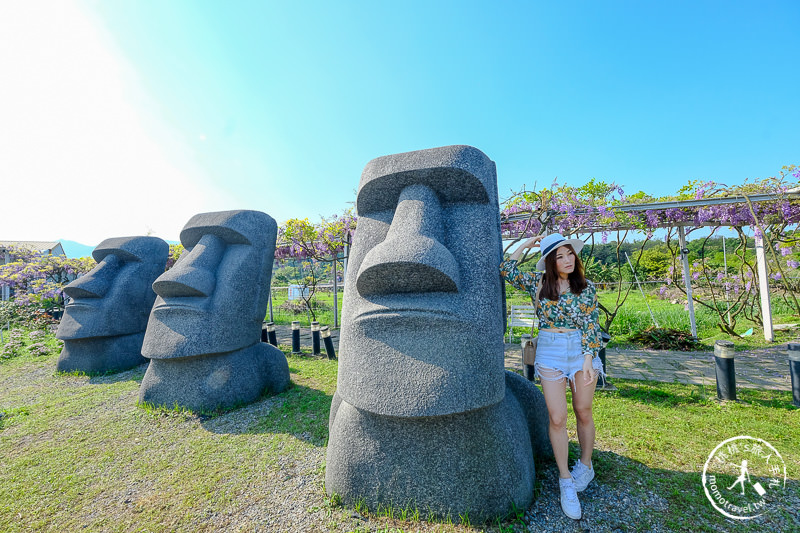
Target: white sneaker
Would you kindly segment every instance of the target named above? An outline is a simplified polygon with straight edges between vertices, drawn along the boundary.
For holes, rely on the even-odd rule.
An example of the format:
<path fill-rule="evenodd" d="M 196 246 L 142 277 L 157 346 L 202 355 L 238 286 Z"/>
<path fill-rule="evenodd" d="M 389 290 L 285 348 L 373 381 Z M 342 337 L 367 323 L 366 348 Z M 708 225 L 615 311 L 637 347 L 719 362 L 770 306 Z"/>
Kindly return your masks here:
<path fill-rule="evenodd" d="M 578 459 L 575 464 L 571 472 L 574 482 L 577 493 L 585 490 L 594 477 L 595 473 L 592 467 L 588 467 Z"/>
<path fill-rule="evenodd" d="M 581 508 L 574 482 L 572 478 L 559 478 L 561 507 L 564 513 L 570 518 L 577 520 L 581 518 Z"/>

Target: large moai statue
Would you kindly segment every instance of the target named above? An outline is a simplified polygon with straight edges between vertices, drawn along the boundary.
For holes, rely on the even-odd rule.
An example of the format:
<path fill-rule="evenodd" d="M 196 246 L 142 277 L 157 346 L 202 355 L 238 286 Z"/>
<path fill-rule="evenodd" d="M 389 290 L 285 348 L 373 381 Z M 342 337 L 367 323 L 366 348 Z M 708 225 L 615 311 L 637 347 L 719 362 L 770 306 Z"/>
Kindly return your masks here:
<path fill-rule="evenodd" d="M 181 232 L 180 238 L 185 250 L 175 265 L 152 284 L 157 296 L 147 327 L 142 353 L 151 360 L 140 387 L 139 401 L 168 407 L 179 406 L 202 412 L 248 403 L 258 399 L 265 391 L 280 392 L 289 384 L 288 364 L 283 353 L 273 346 L 260 342 L 261 329 L 268 301 L 278 224 L 268 215 L 259 211 L 237 210 L 198 214 L 191 218 Z"/>
<path fill-rule="evenodd" d="M 363 170 L 357 197 L 358 227 L 351 249 L 345 286 L 338 381 L 330 412 L 325 489 L 351 503 L 362 499 L 373 510 L 379 505 L 409 505 L 440 516 L 467 514 L 471 520 L 486 520 L 506 514 L 512 507 L 527 508 L 533 499 L 534 453 L 548 453 L 547 416 L 543 397 L 537 388 L 520 376 L 504 371 L 504 292 L 499 270 L 502 253 L 495 164 L 480 151 L 470 146 L 451 146 L 374 158 Z"/>
<path fill-rule="evenodd" d="M 64 372 L 106 373 L 127 370 L 146 362 L 141 350 L 150 311 L 156 296 L 151 284 L 164 271 L 170 247 L 160 238 L 145 236 L 106 239 L 92 251 L 92 256 L 99 264 L 89 272 L 67 285 L 63 290 L 69 299 L 56 334 L 57 338 L 64 340 L 64 346 L 57 363 L 57 370 Z"/>

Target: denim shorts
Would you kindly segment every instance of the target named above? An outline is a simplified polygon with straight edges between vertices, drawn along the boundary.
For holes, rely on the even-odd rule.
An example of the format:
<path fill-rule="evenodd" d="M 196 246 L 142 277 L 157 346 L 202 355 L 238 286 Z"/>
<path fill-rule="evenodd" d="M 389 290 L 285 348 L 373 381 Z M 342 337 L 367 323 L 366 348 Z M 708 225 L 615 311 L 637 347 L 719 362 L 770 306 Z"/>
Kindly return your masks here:
<path fill-rule="evenodd" d="M 536 376 L 542 380 L 553 381 L 560 381 L 565 378 L 574 384 L 575 374 L 583 369 L 584 356 L 581 345 L 581 330 L 576 330 L 562 333 L 545 331 L 539 331 L 537 349 L 534 367 Z M 596 375 L 599 374 L 604 380 L 605 376 L 599 356 L 595 356 L 592 361 L 592 367 Z"/>

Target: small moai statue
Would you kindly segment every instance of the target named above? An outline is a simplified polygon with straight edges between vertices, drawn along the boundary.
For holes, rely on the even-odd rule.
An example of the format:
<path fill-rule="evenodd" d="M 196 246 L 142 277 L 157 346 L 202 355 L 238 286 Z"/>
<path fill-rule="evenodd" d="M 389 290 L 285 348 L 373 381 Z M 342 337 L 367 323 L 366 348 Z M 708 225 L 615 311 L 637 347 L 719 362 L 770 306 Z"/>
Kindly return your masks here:
<path fill-rule="evenodd" d="M 181 232 L 180 238 L 185 250 L 173 267 L 152 283 L 157 296 L 149 318 L 142 353 L 151 361 L 140 386 L 139 401 L 167 407 L 178 406 L 201 412 L 227 408 L 256 401 L 265 391 L 276 393 L 285 389 L 289 382 L 288 364 L 283 353 L 271 345 L 260 342 L 262 324 L 268 301 L 278 224 L 268 215 L 259 211 L 236 210 L 198 214 L 191 218 Z"/>
<path fill-rule="evenodd" d="M 152 288 L 153 281 L 164 271 L 169 251 L 168 243 L 159 238 L 148 236 L 108 238 L 93 250 L 92 256 L 98 263 L 91 271 L 73 281 L 62 289 L 68 300 L 55 337 L 65 342 L 57 363 L 57 370 L 63 372 L 106 373 L 123 371 L 147 362 L 140 354 L 150 311 L 156 296 Z"/>
<path fill-rule="evenodd" d="M 343 304 L 338 380 L 330 411 L 325 490 L 352 504 L 361 500 L 372 510 L 381 505 L 412 505 L 441 517 L 468 514 L 472 520 L 489 520 L 529 506 L 533 497 L 535 454 L 550 455 L 547 413 L 542 393 L 523 377 L 504 370 L 504 286 L 499 272 L 502 250 L 495 164 L 484 153 L 470 146 L 450 146 L 376 158 L 365 165 L 357 196 L 358 227 L 350 252 Z"/>

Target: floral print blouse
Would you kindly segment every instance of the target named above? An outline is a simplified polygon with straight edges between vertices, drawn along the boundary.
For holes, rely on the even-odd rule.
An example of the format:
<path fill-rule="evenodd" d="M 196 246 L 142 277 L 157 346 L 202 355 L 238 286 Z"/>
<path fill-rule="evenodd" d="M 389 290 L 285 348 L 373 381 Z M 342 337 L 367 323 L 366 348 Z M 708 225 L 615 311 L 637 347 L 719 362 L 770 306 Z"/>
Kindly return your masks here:
<path fill-rule="evenodd" d="M 596 290 L 593 282 L 587 280 L 588 286 L 578 295 L 568 292 L 561 294 L 557 302 L 541 297 L 537 313 L 540 328 L 576 328 L 582 331 L 582 350 L 584 354 L 591 354 L 593 358 L 598 355 L 602 344 L 601 329 L 599 325 L 599 311 Z M 501 276 L 516 288 L 528 292 L 533 300 L 536 295 L 536 289 L 543 272 L 520 272 L 517 267 L 517 260 L 504 260 L 500 266 Z"/>

